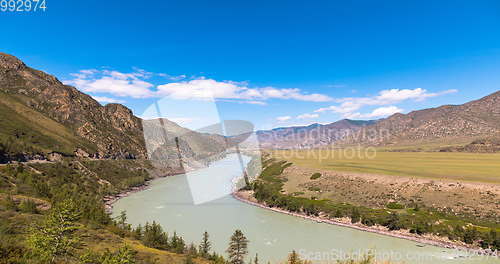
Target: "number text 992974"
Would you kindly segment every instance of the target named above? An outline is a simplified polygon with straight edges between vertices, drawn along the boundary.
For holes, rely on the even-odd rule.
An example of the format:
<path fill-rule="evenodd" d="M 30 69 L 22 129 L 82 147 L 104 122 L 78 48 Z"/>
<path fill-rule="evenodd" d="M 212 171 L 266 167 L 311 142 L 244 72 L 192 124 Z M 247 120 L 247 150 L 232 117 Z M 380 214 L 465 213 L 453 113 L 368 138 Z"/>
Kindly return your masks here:
<path fill-rule="evenodd" d="M 45 12 L 47 9 L 47 5 L 46 0 L 0 0 L 0 12 Z"/>

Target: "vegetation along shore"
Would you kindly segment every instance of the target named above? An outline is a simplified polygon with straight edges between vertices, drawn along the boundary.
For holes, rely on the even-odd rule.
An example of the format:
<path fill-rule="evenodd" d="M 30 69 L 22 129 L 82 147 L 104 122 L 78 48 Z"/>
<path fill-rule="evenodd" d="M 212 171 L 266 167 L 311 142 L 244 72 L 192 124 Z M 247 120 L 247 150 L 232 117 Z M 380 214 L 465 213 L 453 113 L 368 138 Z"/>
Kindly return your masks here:
<path fill-rule="evenodd" d="M 235 198 L 243 202 L 256 206 L 322 223 L 332 224 L 385 235 L 411 240 L 423 244 L 455 249 L 468 252 L 472 254 L 480 254 L 498 256 L 500 241 L 497 235 L 498 230 L 498 223 L 471 219 L 448 214 L 422 204 L 415 203 L 411 207 L 396 203 L 389 204 L 386 208 L 372 208 L 350 204 L 345 202 L 339 203 L 326 199 L 319 200 L 315 197 L 306 198 L 300 193 L 287 193 L 282 187 L 288 180 L 283 173 L 293 163 L 268 157 L 263 162 L 264 168 L 259 178 L 249 186 L 233 194 Z"/>

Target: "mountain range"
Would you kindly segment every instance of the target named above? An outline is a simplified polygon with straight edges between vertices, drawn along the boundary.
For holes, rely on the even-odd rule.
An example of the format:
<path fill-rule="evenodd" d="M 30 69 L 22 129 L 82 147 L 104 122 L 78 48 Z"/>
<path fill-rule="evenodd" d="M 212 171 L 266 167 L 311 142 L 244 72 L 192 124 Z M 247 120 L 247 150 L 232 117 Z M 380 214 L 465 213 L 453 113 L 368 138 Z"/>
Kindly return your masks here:
<path fill-rule="evenodd" d="M 317 123 L 305 126 L 282 127 L 269 130 L 265 130 L 257 131 L 258 140 L 262 148 L 285 149 L 300 149 L 320 147 L 332 144 L 340 140 L 349 134 L 358 131 L 362 128 L 377 123 L 373 120 L 368 121 L 343 119 L 339 121 L 328 124 L 319 124 Z"/>
<path fill-rule="evenodd" d="M 0 163 L 12 160 L 49 159 L 62 156 L 101 159 L 148 159 L 173 161 L 167 166 L 173 166 L 179 159 L 178 152 L 185 160 L 198 161 L 216 156 L 234 143 L 238 136 L 228 137 L 214 134 L 192 131 L 166 119 L 144 120 L 135 116 L 130 109 L 120 104 L 108 104 L 103 106 L 91 97 L 71 86 L 65 85 L 53 76 L 29 67 L 17 58 L 0 52 Z M 393 146 L 439 144 L 439 151 L 457 151 L 490 152 L 500 151 L 500 92 L 498 91 L 483 98 L 460 105 L 448 105 L 416 111 L 405 114 L 398 113 L 384 119 L 366 121 L 345 119 L 328 124 L 313 124 L 308 126 L 286 127 L 257 131 L 257 137 L 261 148 L 287 149 L 296 148 L 314 148 L 335 145 L 346 145 L 357 144 L 379 146 Z"/>
<path fill-rule="evenodd" d="M 405 114 L 398 113 L 363 128 L 356 134 L 352 134 L 339 143 L 357 143 L 366 145 L 385 146 L 414 146 L 430 144 L 443 145 L 455 145 L 451 147 L 442 147 L 440 151 L 461 151 L 490 152 L 500 150 L 498 142 L 500 135 L 500 90 L 480 99 L 458 105 L 448 105 L 415 111 Z"/>
<path fill-rule="evenodd" d="M 330 124 L 314 124 L 307 126 L 285 127 L 257 132 L 262 148 L 287 149 L 302 149 L 315 148 L 335 145 L 341 147 L 357 144 L 364 146 L 397 147 L 412 146 L 412 150 L 421 150 L 420 146 L 435 145 L 433 150 L 444 151 L 490 152 L 500 151 L 500 90 L 480 99 L 460 105 L 446 105 L 434 108 L 413 111 L 407 114 L 397 113 L 386 118 L 377 120 L 365 121 L 344 119 Z"/>
<path fill-rule="evenodd" d="M 222 152 L 227 146 L 224 136 L 200 133 L 183 128 L 166 119 L 143 120 L 133 115 L 131 110 L 120 104 L 108 104 L 103 106 L 91 97 L 71 86 L 65 85 L 56 78 L 41 71 L 31 68 L 15 57 L 0 52 L 0 162 L 12 160 L 48 159 L 61 156 L 100 159 L 151 159 L 178 160 L 177 151 L 180 150 L 183 158 L 199 159 Z"/>

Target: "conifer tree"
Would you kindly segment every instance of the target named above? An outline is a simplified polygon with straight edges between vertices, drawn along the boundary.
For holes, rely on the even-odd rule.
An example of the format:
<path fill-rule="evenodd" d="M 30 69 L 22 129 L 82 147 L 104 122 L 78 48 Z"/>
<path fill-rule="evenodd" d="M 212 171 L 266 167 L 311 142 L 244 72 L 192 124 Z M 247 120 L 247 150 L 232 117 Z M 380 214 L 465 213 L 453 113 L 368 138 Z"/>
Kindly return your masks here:
<path fill-rule="evenodd" d="M 247 247 L 248 249 L 248 240 L 244 235 L 241 230 L 236 230 L 231 237 L 230 240 L 229 246 L 226 252 L 228 253 L 229 257 L 229 263 L 234 264 L 243 264 L 244 262 L 244 258 L 248 252 Z"/>
<path fill-rule="evenodd" d="M 78 210 L 76 203 L 71 200 L 65 200 L 57 204 L 56 204 L 44 221 L 40 225 L 36 225 L 31 228 L 27 243 L 31 251 L 32 257 L 42 263 L 54 263 L 58 257 L 65 258 L 71 256 L 79 241 L 78 237 L 76 237 L 75 233 L 79 228 L 79 224 L 76 222 L 80 219 L 81 214 Z"/>
<path fill-rule="evenodd" d="M 208 232 L 204 231 L 202 241 L 199 247 L 199 253 L 200 253 L 202 257 L 206 258 L 208 255 L 211 248 L 211 243 L 209 240 L 209 236 Z"/>

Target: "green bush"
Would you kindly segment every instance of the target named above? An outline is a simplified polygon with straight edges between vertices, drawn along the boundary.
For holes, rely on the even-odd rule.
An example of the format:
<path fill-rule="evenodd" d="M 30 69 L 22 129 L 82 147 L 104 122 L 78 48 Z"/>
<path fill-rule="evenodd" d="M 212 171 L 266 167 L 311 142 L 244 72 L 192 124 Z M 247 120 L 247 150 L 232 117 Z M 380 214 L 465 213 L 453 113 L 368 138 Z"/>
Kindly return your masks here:
<path fill-rule="evenodd" d="M 320 188 L 315 186 L 312 186 L 308 188 L 309 191 L 313 191 L 318 192 L 322 190 Z"/>
<path fill-rule="evenodd" d="M 25 199 L 27 200 L 23 200 L 19 206 L 20 211 L 24 213 L 37 214 L 38 212 L 37 206 L 35 202 L 34 201 L 30 199 Z"/>
<path fill-rule="evenodd" d="M 319 178 L 323 175 L 320 173 L 315 173 L 309 178 L 312 180 L 314 180 Z"/>
<path fill-rule="evenodd" d="M 404 205 L 400 204 L 396 202 L 391 202 L 387 204 L 386 207 L 390 209 L 396 209 L 394 210 L 400 209 L 404 209 Z"/>
<path fill-rule="evenodd" d="M 12 211 L 16 211 L 18 210 L 18 206 L 17 205 L 13 199 L 12 196 L 8 195 L 4 200 L 2 200 L 0 205 L 5 209 L 3 210 Z"/>
<path fill-rule="evenodd" d="M 269 164 L 254 183 L 254 197 L 260 202 L 272 207 L 282 208 L 291 212 L 298 212 L 310 215 L 316 215 L 323 213 L 333 218 L 340 218 L 346 216 L 351 218 L 352 223 L 360 222 L 367 226 L 376 225 L 384 226 L 391 230 L 408 229 L 415 234 L 435 234 L 441 236 L 447 236 L 453 240 L 459 240 L 469 243 L 479 243 L 484 248 L 498 249 L 500 245 L 500 236 L 495 235 L 500 228 L 497 223 L 486 222 L 470 217 L 454 215 L 429 207 L 412 204 L 408 210 L 403 210 L 405 206 L 396 202 L 391 202 L 385 206 L 390 209 L 376 208 L 370 208 L 344 203 L 339 203 L 325 199 L 317 200 L 313 195 L 310 199 L 303 197 L 297 197 L 298 193 L 286 194 L 282 192 L 284 180 L 280 175 L 287 162 L 274 161 L 265 163 Z M 311 186 L 307 188 L 312 191 L 320 191 L 319 187 Z M 471 224 L 481 227 L 477 229 L 467 228 Z"/>
<path fill-rule="evenodd" d="M 355 208 L 353 208 L 353 209 L 350 216 L 351 218 L 351 223 L 356 223 L 360 221 L 361 216 L 359 210 Z"/>

